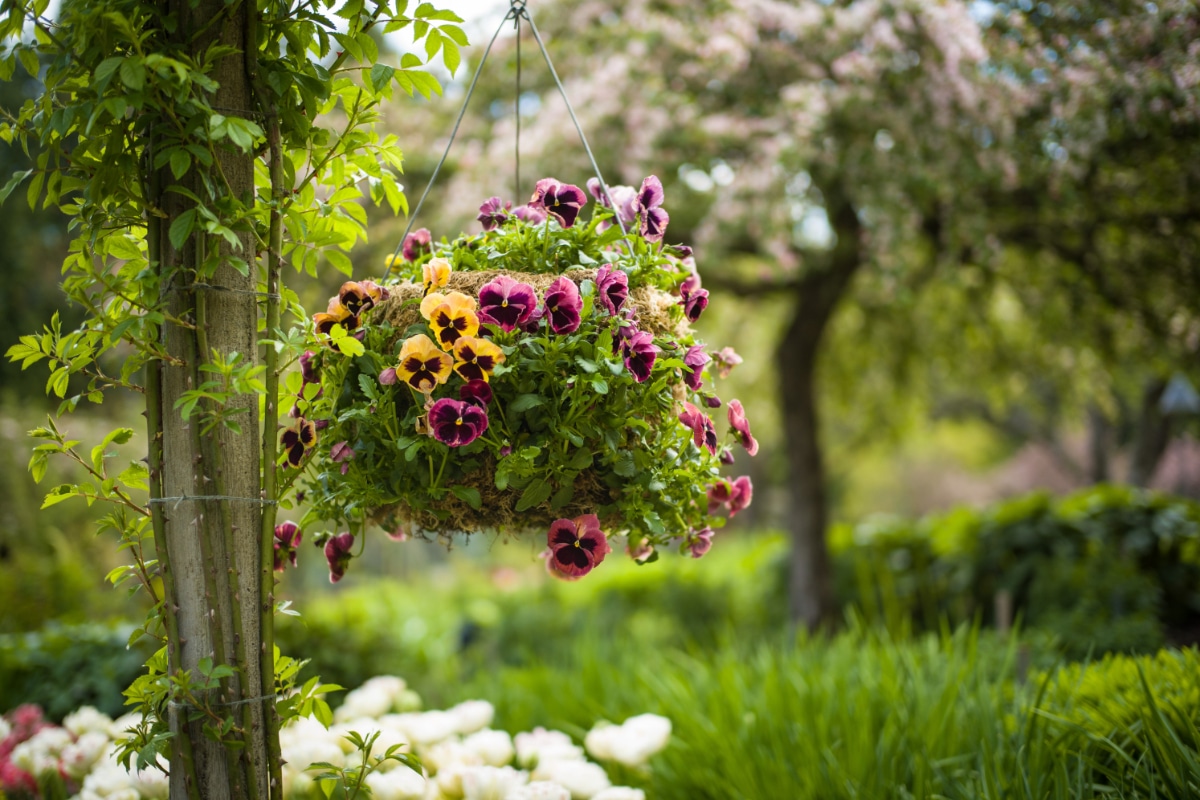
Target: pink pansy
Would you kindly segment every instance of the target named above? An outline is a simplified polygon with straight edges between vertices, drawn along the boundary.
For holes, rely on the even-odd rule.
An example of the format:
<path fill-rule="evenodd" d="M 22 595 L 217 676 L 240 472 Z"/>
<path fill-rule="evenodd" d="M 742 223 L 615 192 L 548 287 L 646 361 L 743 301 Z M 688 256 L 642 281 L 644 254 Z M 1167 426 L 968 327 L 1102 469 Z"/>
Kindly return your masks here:
<path fill-rule="evenodd" d="M 750 505 L 752 500 L 753 488 L 749 476 L 740 476 L 733 481 L 731 497 L 729 502 L 730 518 L 732 518 L 740 511 L 745 509 Z"/>
<path fill-rule="evenodd" d="M 534 207 L 530 205 L 522 205 L 513 210 L 513 216 L 525 222 L 530 225 L 539 225 L 545 222 L 547 218 L 547 214 L 539 208 Z"/>
<path fill-rule="evenodd" d="M 679 414 L 680 421 L 692 430 L 694 443 L 699 448 L 708 449 L 711 454 L 716 455 L 717 439 L 715 429 L 711 420 L 691 402 L 684 402 L 684 411 Z"/>
<path fill-rule="evenodd" d="M 692 272 L 683 280 L 679 288 L 681 298 L 686 301 L 690 295 L 701 288 L 701 282 L 700 277 L 697 272 Z"/>
<path fill-rule="evenodd" d="M 344 575 L 347 567 L 352 557 L 351 552 L 355 539 L 354 535 L 349 532 L 343 532 L 332 537 L 325 542 L 324 553 L 327 560 L 330 572 L 330 583 L 338 583 Z"/>
<path fill-rule="evenodd" d="M 586 187 L 597 203 L 610 210 L 615 208 L 616 214 L 625 226 L 631 225 L 637 218 L 637 205 L 638 193 L 633 187 L 622 185 L 608 186 L 608 195 L 605 194 L 598 179 L 594 177 L 586 181 Z M 603 230 L 611 226 L 613 222 L 605 220 L 598 225 L 598 230 Z M 613 202 L 609 202 L 610 195 Z"/>
<path fill-rule="evenodd" d="M 566 334 L 574 332 L 579 327 L 581 319 L 582 301 L 577 287 L 571 279 L 560 275 L 546 291 L 543 307 L 550 328 L 557 334 Z"/>
<path fill-rule="evenodd" d="M 605 264 L 599 270 L 596 277 L 597 294 L 601 302 L 611 315 L 617 315 L 626 301 L 629 293 L 628 280 L 626 273 L 610 264 Z"/>
<path fill-rule="evenodd" d="M 545 178 L 538 181 L 529 203 L 530 207 L 542 210 L 554 217 L 564 229 L 572 227 L 581 209 L 587 202 L 585 193 L 579 187 L 569 184 L 564 184 L 552 178 Z"/>
<path fill-rule="evenodd" d="M 284 572 L 285 562 L 290 563 L 293 567 L 297 567 L 297 550 L 301 542 L 302 536 L 301 530 L 297 524 L 291 521 L 285 521 L 274 528 L 274 572 Z"/>
<path fill-rule="evenodd" d="M 482 224 L 484 231 L 490 231 L 504 224 L 508 220 L 512 202 L 503 202 L 499 196 L 492 196 L 480 206 L 477 220 Z"/>
<path fill-rule="evenodd" d="M 658 353 L 659 349 L 653 342 L 653 336 L 649 332 L 641 331 L 634 331 L 622 344 L 625 363 L 637 383 L 643 383 L 649 378 Z"/>
<path fill-rule="evenodd" d="M 471 380 L 460 387 L 459 392 L 461 401 L 474 404 L 482 408 L 486 408 L 491 401 L 493 396 L 493 392 L 488 382 L 481 380 Z"/>
<path fill-rule="evenodd" d="M 598 518 L 594 513 L 571 519 L 559 519 L 552 523 L 547 537 L 550 551 L 549 568 L 569 578 L 582 577 L 599 565 L 611 550 L 605 535 L 601 530 Z"/>
<path fill-rule="evenodd" d="M 348 472 L 349 466 L 349 461 L 353 460 L 356 456 L 356 452 L 350 445 L 348 441 L 343 441 L 335 444 L 331 447 L 330 455 L 332 462 L 341 464 L 340 473 L 344 475 Z"/>
<path fill-rule="evenodd" d="M 637 208 L 641 219 L 640 232 L 647 241 L 656 242 L 662 239 L 669 221 L 669 215 L 661 206 L 664 199 L 664 191 L 660 180 L 652 174 L 644 180 L 637 196 Z"/>
<path fill-rule="evenodd" d="M 488 427 L 488 417 L 485 409 L 472 402 L 457 401 L 449 398 L 443 398 L 434 403 L 428 414 L 428 422 L 431 433 L 437 440 L 452 447 L 465 446 L 476 440 Z"/>
<path fill-rule="evenodd" d="M 734 436 L 745 448 L 750 456 L 755 456 L 758 451 L 758 443 L 752 435 L 743 407 L 739 400 L 734 399 L 729 402 L 728 411 L 728 419 Z"/>
<path fill-rule="evenodd" d="M 726 378 L 734 367 L 742 363 L 743 359 L 730 347 L 725 347 L 713 355 L 715 364 L 717 365 L 718 375 L 721 379 Z"/>
<path fill-rule="evenodd" d="M 402 253 L 403 258 L 407 261 L 414 261 L 422 255 L 431 251 L 431 233 L 428 229 L 422 228 L 409 234 L 405 239 L 403 244 Z"/>
<path fill-rule="evenodd" d="M 685 315 L 690 322 L 696 322 L 707 307 L 709 300 L 709 294 L 707 290 L 703 289 L 698 289 L 689 294 L 687 298 L 680 302 L 684 307 Z"/>
<path fill-rule="evenodd" d="M 501 275 L 482 287 L 479 293 L 479 317 L 482 322 L 498 325 L 502 330 L 509 332 L 529 321 L 537 305 L 537 296 L 532 286 L 517 281 L 506 275 Z"/>
<path fill-rule="evenodd" d="M 706 554 L 711 548 L 714 532 L 710 527 L 706 527 L 701 530 L 693 532 L 688 536 L 685 542 L 693 558 L 699 558 Z"/>
<path fill-rule="evenodd" d="M 703 370 L 710 360 L 710 356 L 705 352 L 702 345 L 692 345 L 686 352 L 683 359 L 685 365 L 684 378 L 685 383 L 694 391 L 699 391 L 703 383 Z"/>

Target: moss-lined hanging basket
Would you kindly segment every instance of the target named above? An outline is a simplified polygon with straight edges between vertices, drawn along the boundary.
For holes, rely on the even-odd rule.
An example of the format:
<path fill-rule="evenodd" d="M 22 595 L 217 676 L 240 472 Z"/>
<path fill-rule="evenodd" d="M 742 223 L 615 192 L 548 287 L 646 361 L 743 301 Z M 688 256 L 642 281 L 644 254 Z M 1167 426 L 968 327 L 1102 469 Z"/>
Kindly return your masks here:
<path fill-rule="evenodd" d="M 749 481 L 721 479 L 718 467 L 733 458 L 717 436 L 708 410 L 722 406 L 704 379 L 731 367 L 729 353 L 709 355 L 690 327 L 709 301 L 696 276 L 689 248 L 661 245 L 666 218 L 658 179 L 648 178 L 640 191 L 614 186 L 617 210 L 597 201 L 590 222 L 577 218 L 586 196 L 576 187 L 543 179 L 530 204 L 512 211 L 495 197 L 480 208 L 484 233 L 434 245 L 424 230 L 407 237 L 396 283 L 348 282 L 313 323 L 318 345 L 303 361 L 292 428 L 285 433 L 285 455 L 296 467 L 307 463 L 309 516 L 358 526 L 374 522 L 395 535 L 488 531 L 549 531 L 558 520 L 586 520 L 609 534 L 627 532 L 634 556 L 643 558 L 673 539 L 700 555 L 710 544 L 713 530 L 750 501 Z M 738 402 L 729 404 L 730 439 L 756 449 Z M 573 546 L 579 547 L 585 523 L 579 521 Z"/>

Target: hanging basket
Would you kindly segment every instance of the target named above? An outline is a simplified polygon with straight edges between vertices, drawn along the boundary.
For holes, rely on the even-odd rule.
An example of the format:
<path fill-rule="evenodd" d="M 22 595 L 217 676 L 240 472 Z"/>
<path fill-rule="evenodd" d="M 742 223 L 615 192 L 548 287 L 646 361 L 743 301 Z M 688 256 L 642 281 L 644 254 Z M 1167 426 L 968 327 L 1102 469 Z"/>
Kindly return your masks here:
<path fill-rule="evenodd" d="M 612 210 L 597 202 L 587 223 L 547 201 L 510 212 L 493 197 L 485 233 L 431 245 L 423 231 L 409 238 L 394 283 L 349 282 L 314 321 L 319 347 L 307 358 L 295 410 L 297 435 L 321 426 L 311 447 L 298 445 L 288 452 L 294 463 L 310 459 L 306 492 L 313 516 L 357 525 L 377 523 L 396 536 L 484 531 L 547 531 L 555 521 L 595 514 L 606 533 L 628 532 L 636 549 L 677 539 L 694 544 L 724 522 L 719 512 L 734 511 L 749 502 L 748 481 L 739 489 L 719 477 L 720 462 L 732 460 L 707 411 L 722 404 L 704 381 L 711 358 L 690 327 L 707 303 L 687 248 L 662 246 L 660 233 L 646 229 L 647 208 L 623 209 L 619 225 Z M 738 403 L 731 410 L 730 439 L 753 445 Z M 640 229 L 624 233 L 622 226 L 640 222 Z"/>

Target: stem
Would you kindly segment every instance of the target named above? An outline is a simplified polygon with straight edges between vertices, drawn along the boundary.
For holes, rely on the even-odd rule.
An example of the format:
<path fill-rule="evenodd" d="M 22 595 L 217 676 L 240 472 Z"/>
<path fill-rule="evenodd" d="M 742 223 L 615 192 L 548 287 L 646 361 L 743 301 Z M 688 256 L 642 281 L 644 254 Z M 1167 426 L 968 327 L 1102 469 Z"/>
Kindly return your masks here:
<path fill-rule="evenodd" d="M 444 455 L 432 488 L 436 489 L 439 485 L 447 462 L 450 450 L 447 448 Z"/>
<path fill-rule="evenodd" d="M 167 635 L 169 662 L 177 668 L 181 664 L 180 638 L 176 614 L 177 598 L 165 529 L 166 522 L 162 502 L 149 503 L 155 547 L 163 583 L 162 613 Z M 162 484 L 163 464 L 162 383 L 161 363 L 152 359 L 147 364 L 146 373 L 147 423 L 150 498 L 160 500 L 163 496 Z M 179 731 L 173 731 L 172 742 L 173 761 L 183 766 L 189 800 L 201 800 L 191 741 Z M 161 274 L 161 220 L 153 215 L 147 215 L 147 240 L 150 266 Z M 159 189 L 157 171 L 151 171 L 149 194 L 157 202 Z"/>

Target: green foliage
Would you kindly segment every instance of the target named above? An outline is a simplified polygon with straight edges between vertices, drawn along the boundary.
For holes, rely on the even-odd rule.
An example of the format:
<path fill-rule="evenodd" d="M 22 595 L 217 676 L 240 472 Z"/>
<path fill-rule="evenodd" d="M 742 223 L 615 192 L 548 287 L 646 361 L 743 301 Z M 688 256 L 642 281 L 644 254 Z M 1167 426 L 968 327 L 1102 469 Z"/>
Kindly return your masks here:
<path fill-rule="evenodd" d="M 137 677 L 149 653 L 145 640 L 130 647 L 129 641 L 136 628 L 129 626 L 51 624 L 36 632 L 0 635 L 0 709 L 9 709 L 24 703 L 33 703 L 42 707 L 49 718 L 58 720 L 82 705 L 92 705 L 114 718 L 123 712 L 122 692 Z"/>
<path fill-rule="evenodd" d="M 1200 505 L 1188 500 L 1121 487 L 1099 486 L 1057 501 L 1042 493 L 1025 496 L 980 512 L 963 509 L 914 521 L 886 518 L 871 518 L 856 526 L 838 526 L 832 534 L 840 593 L 846 602 L 857 602 L 868 616 L 895 626 L 910 620 L 926 628 L 936 628 L 943 617 L 962 622 L 976 615 L 994 623 L 996 593 L 1007 592 L 1026 625 L 1056 631 L 1068 655 L 1078 658 L 1093 650 L 1152 649 L 1162 644 L 1167 629 L 1186 629 L 1200 618 Z"/>

